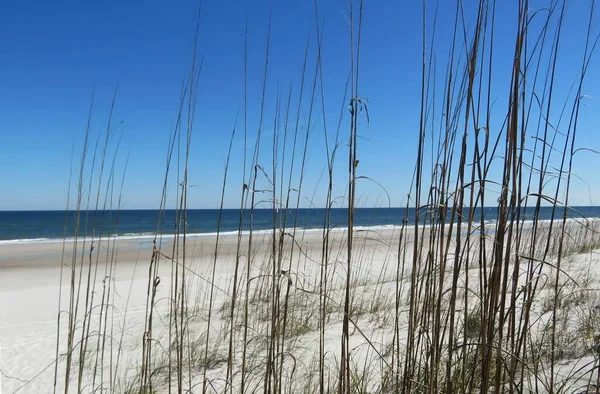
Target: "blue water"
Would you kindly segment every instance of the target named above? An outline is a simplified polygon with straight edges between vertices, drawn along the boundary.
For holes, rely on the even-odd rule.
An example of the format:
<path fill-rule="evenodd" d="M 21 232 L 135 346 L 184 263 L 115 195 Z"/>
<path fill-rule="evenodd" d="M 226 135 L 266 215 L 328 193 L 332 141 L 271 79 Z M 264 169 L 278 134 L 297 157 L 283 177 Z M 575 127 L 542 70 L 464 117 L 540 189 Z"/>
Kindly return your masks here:
<path fill-rule="evenodd" d="M 79 227 L 79 235 L 91 235 L 94 229 L 96 235 L 112 235 L 132 237 L 140 237 L 152 235 L 159 231 L 166 234 L 173 233 L 176 220 L 176 211 L 168 210 L 163 212 L 162 230 L 158 226 L 161 211 L 153 210 L 120 210 L 122 211 L 80 212 Z M 27 241 L 56 240 L 74 237 L 77 213 L 73 211 L 0 211 L 0 241 L 4 243 L 12 241 L 17 242 Z M 411 208 L 407 213 L 405 208 L 357 208 L 355 212 L 355 226 L 372 227 L 401 225 L 406 215 L 409 224 L 414 223 L 415 210 Z M 216 234 L 219 214 L 219 210 L 187 210 L 187 234 Z M 300 209 L 296 215 L 296 210 L 289 210 L 286 219 L 286 226 L 307 229 L 323 228 L 326 210 L 322 209 Z M 268 209 L 259 209 L 254 211 L 252 226 L 253 230 L 267 230 L 273 228 L 273 211 Z M 222 210 L 220 232 L 232 232 L 238 230 L 240 215 L 239 210 Z M 569 216 L 573 217 L 600 218 L 600 207 L 569 207 Z M 331 209 L 331 227 L 347 227 L 347 210 L 342 208 Z M 540 220 L 549 220 L 552 214 L 552 207 L 541 207 Z M 495 220 L 497 216 L 495 208 L 485 208 L 484 220 Z M 250 214 L 245 211 L 243 231 L 249 230 Z M 528 209 L 523 213 L 526 219 L 533 217 L 533 209 Z M 285 213 L 280 210 L 277 223 L 283 222 Z M 562 210 L 557 209 L 555 214 L 557 218 L 562 217 Z M 426 219 L 428 215 L 422 211 L 421 217 Z"/>

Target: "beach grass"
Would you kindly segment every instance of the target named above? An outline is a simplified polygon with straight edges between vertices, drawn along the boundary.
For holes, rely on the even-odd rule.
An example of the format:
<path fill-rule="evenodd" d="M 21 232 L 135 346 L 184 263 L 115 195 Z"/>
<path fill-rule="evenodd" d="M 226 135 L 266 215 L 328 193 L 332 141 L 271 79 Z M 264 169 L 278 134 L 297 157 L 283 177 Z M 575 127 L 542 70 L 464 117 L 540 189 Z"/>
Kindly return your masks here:
<path fill-rule="evenodd" d="M 119 208 L 127 173 L 118 174 L 114 158 L 121 154 L 110 117 L 96 141 L 88 122 L 73 193 L 66 207 L 75 211 L 75 234 L 66 234 L 61 255 L 53 376 L 43 383 L 54 392 L 193 393 L 530 393 L 588 393 L 600 391 L 600 280 L 596 268 L 600 246 L 600 221 L 581 217 L 569 204 L 574 161 L 579 153 L 577 134 L 583 82 L 598 39 L 593 34 L 593 0 L 582 53 L 568 55 L 581 64 L 574 95 L 561 96 L 554 88 L 561 53 L 562 27 L 569 2 L 553 0 L 545 11 L 532 12 L 527 0 L 519 0 L 513 52 L 508 69 L 497 68 L 495 15 L 500 3 L 482 0 L 467 8 L 457 1 L 448 57 L 436 48 L 437 9 L 423 1 L 423 37 L 419 129 L 412 133 L 418 142 L 414 168 L 399 170 L 413 173 L 402 225 L 387 229 L 367 230 L 355 227 L 354 215 L 362 182 L 377 182 L 377 174 L 363 174 L 360 167 L 361 135 L 375 114 L 362 94 L 360 79 L 363 19 L 369 5 L 361 0 L 349 2 L 349 64 L 343 102 L 332 112 L 325 105 L 322 34 L 318 5 L 315 1 L 315 33 L 308 41 L 300 71 L 300 86 L 277 90 L 274 108 L 269 108 L 270 14 L 261 75 L 249 75 L 247 34 L 243 60 L 244 103 L 240 119 L 233 120 L 228 151 L 220 176 L 222 212 L 227 187 L 233 184 L 240 191 L 238 234 L 222 234 L 220 214 L 215 238 L 196 239 L 187 235 L 188 175 L 194 171 L 219 171 L 190 166 L 194 143 L 208 137 L 195 127 L 202 63 L 195 41 L 190 71 L 183 84 L 176 123 L 166 142 L 164 179 L 153 246 L 134 250 L 126 242 L 105 234 L 106 213 Z M 325 177 L 321 202 L 304 182 L 312 132 L 323 132 Z M 305 201 L 325 207 L 322 230 L 310 232 L 298 229 L 297 213 Z M 272 228 L 266 233 L 252 229 L 256 207 L 267 207 L 273 212 Z M 331 222 L 331 209 L 340 204 L 347 209 L 347 226 L 336 229 Z M 243 157 L 243 173 L 230 173 L 231 155 Z M 260 106 L 256 125 L 250 124 L 248 110 L 253 102 Z M 250 78 L 261 78 L 261 92 L 247 91 Z M 485 207 L 497 207 L 497 220 L 485 220 Z M 494 82 L 509 74 L 508 85 L 495 91 Z M 541 207 L 554 207 L 549 221 L 540 217 Z M 163 211 L 175 205 L 175 221 L 167 221 Z M 25 392 L 41 377 L 14 386 Z M 270 163 L 262 162 L 262 150 L 270 150 Z M 492 105 L 503 120 L 492 119 Z M 343 195 L 335 195 L 339 183 L 343 183 Z M 533 209 L 533 217 L 525 217 L 524 209 Z M 238 150 L 234 138 L 244 138 Z M 465 25 L 466 14 L 476 23 Z"/>

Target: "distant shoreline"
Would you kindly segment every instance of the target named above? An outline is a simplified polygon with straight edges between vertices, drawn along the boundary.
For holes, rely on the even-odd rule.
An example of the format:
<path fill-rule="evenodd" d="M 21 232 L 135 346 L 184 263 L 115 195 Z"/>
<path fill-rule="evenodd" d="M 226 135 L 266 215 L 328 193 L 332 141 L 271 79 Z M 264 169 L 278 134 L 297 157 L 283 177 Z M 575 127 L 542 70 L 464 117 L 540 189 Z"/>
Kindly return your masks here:
<path fill-rule="evenodd" d="M 156 233 L 143 233 L 135 234 L 127 233 L 119 234 L 83 235 L 78 237 L 77 241 L 81 242 L 98 241 L 114 241 L 151 242 L 155 239 L 161 239 L 168 242 L 175 238 L 174 232 L 164 232 L 160 234 Z M 71 243 L 75 241 L 74 237 L 61 238 L 42 238 L 20 239 L 6 239 L 0 240 L 0 246 L 5 245 L 13 245 Z M 206 232 L 204 233 L 190 232 L 185 234 L 186 238 L 192 240 L 203 239 L 205 240 L 216 239 L 217 236 L 222 237 L 231 237 L 240 235 L 238 230 L 232 231 Z M 402 225 L 387 224 L 383 225 L 366 226 L 354 225 L 355 232 L 360 231 L 370 231 L 374 232 L 387 231 L 400 231 L 403 227 Z M 324 227 L 303 228 L 301 227 L 285 227 L 285 233 L 310 233 L 314 234 L 323 232 Z M 582 217 L 580 218 L 568 218 L 566 223 L 572 223 L 593 222 L 600 221 L 600 217 Z M 265 236 L 273 233 L 273 228 L 252 230 L 252 234 L 260 236 Z M 347 231 L 348 226 L 330 226 L 330 232 L 338 233 Z M 490 226 L 486 232 L 495 232 L 495 228 L 490 227 L 495 225 L 496 220 L 485 220 L 486 225 Z M 534 220 L 530 219 L 520 219 L 524 226 L 523 229 L 529 229 Z M 551 219 L 538 219 L 538 223 L 545 224 L 549 224 Z M 558 224 L 562 222 L 562 216 L 558 216 L 554 218 L 554 223 Z M 244 237 L 250 235 L 250 230 L 243 230 L 240 234 Z M 474 220 L 472 226 L 475 230 L 479 224 L 479 220 Z M 409 222 L 404 228 L 414 228 L 414 222 Z M 468 222 L 462 221 L 463 231 L 464 231 Z M 282 228 L 276 226 L 275 231 L 279 232 Z M 183 238 L 183 231 L 178 235 Z M 431 227 L 431 223 L 424 226 Z M 446 223 L 447 228 L 450 223 Z"/>

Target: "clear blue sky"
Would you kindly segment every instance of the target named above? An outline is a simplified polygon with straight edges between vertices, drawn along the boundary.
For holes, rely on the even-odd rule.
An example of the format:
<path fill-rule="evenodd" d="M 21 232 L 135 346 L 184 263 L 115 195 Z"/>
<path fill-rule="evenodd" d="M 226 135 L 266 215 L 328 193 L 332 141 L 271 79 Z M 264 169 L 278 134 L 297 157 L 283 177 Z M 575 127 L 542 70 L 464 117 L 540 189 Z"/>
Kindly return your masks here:
<path fill-rule="evenodd" d="M 78 161 L 93 91 L 95 92 L 92 128 L 94 138 L 106 128 L 108 111 L 115 87 L 119 85 L 113 124 L 121 139 L 116 168 L 120 178 L 128 154 L 129 160 L 123 197 L 123 208 L 158 208 L 168 141 L 175 122 L 182 83 L 189 73 L 198 1 L 108 1 L 97 2 L 32 0 L 9 2 L 0 6 L 0 209 L 65 209 L 72 148 Z M 218 207 L 224 160 L 236 116 L 240 113 L 225 207 L 238 207 L 241 181 L 244 29 L 248 20 L 249 134 L 252 140 L 257 130 L 268 15 L 272 12 L 272 31 L 264 129 L 263 166 L 270 167 L 270 139 L 273 134 L 273 117 L 278 90 L 285 99 L 291 87 L 293 102 L 297 102 L 304 49 L 311 39 L 305 99 L 308 95 L 315 62 L 315 18 L 313 1 L 280 1 L 204 0 L 201 10 L 199 52 L 204 55 L 188 182 L 198 186 L 190 189 L 189 206 L 196 209 Z M 388 190 L 394 206 L 405 204 L 416 156 L 420 102 L 421 2 L 366 1 L 364 10 L 360 96 L 369 99 L 370 126 L 360 123 L 359 173 L 373 178 Z M 319 19 L 323 27 L 323 64 L 326 117 L 332 134 L 338 121 L 349 65 L 349 2 L 341 0 L 319 0 Z M 589 11 L 588 0 L 571 0 L 556 83 L 557 95 L 565 95 L 579 71 L 581 42 Z M 505 90 L 514 44 L 516 1 L 498 1 L 496 63 L 498 74 L 492 93 L 498 120 L 506 110 Z M 583 105 L 579 129 L 579 145 L 600 150 L 600 106 L 600 65 L 596 57 L 592 63 L 583 93 L 591 97 Z M 315 128 L 311 138 L 302 204 L 306 207 L 315 189 L 314 205 L 324 206 L 325 161 L 319 103 L 315 109 Z M 575 159 L 575 171 L 581 179 L 574 180 L 572 202 L 579 204 L 600 204 L 600 158 L 584 152 Z M 440 0 L 436 41 L 437 76 L 443 77 L 453 23 L 454 2 Z M 364 181 L 358 187 L 359 206 L 388 205 L 378 185 Z M 344 195 L 347 170 L 347 148 L 341 147 L 335 194 Z M 465 1 L 467 29 L 474 23 L 473 0 Z M 309 109 L 303 105 L 300 124 L 304 128 Z M 545 6 L 548 1 L 531 1 L 532 11 Z M 343 140 L 347 140 L 347 116 L 341 132 Z M 435 1 L 429 1 L 429 17 L 433 17 Z M 593 33 L 600 33 L 597 20 Z"/>

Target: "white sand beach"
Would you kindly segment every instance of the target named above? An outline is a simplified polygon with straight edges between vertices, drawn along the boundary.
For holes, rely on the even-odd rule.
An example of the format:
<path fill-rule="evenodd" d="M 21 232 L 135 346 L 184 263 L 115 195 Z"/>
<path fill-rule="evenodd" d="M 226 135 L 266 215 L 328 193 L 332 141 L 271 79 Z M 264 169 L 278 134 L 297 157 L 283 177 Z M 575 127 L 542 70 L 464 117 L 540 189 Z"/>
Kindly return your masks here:
<path fill-rule="evenodd" d="M 186 300 L 183 308 L 188 341 L 187 358 L 189 364 L 182 378 L 193 392 L 201 392 L 205 364 L 209 392 L 223 392 L 225 383 L 230 335 L 233 326 L 233 385 L 239 385 L 244 335 L 248 344 L 246 351 L 247 387 L 252 391 L 262 387 L 266 349 L 265 340 L 271 333 L 272 290 L 268 285 L 274 282 L 287 312 L 285 320 L 286 337 L 280 365 L 286 392 L 302 392 L 305 387 L 316 387 L 320 369 L 325 368 L 325 378 L 333 381 L 339 362 L 347 261 L 347 234 L 344 229 L 330 232 L 327 271 L 325 325 L 322 329 L 325 366 L 319 367 L 319 326 L 321 275 L 323 256 L 323 233 L 317 230 L 285 236 L 281 265 L 284 272 L 273 272 L 272 256 L 273 238 L 270 234 L 255 235 L 248 266 L 248 235 L 241 236 L 238 304 L 234 313 L 234 325 L 230 321 L 232 288 L 236 263 L 238 236 L 228 235 L 220 239 L 213 279 L 213 267 L 216 238 L 187 239 L 184 269 L 183 247 L 179 248 L 179 265 L 172 264 L 172 240 L 163 243 L 156 284 L 152 337 L 156 345 L 152 354 L 153 392 L 168 392 L 169 381 L 177 378 L 168 374 L 170 310 L 176 268 L 179 278 L 185 269 Z M 48 242 L 7 244 L 0 247 L 0 336 L 3 393 L 48 393 L 54 391 L 55 375 L 57 391 L 64 392 L 70 305 L 79 305 L 74 326 L 72 369 L 69 384 L 72 391 L 95 392 L 99 389 L 115 392 L 139 392 L 148 295 L 152 243 L 147 240 L 95 241 L 90 272 L 90 244 L 81 242 L 73 260 L 73 242 Z M 414 228 L 407 228 L 399 249 L 400 228 L 355 230 L 351 271 L 351 322 L 350 335 L 351 365 L 363 374 L 361 381 L 368 393 L 381 390 L 386 370 L 397 360 L 391 354 L 405 350 L 410 308 L 410 288 Z M 593 345 L 594 327 L 583 333 L 576 312 L 587 312 L 585 324 L 600 323 L 600 314 L 591 316 L 600 304 L 600 280 L 597 274 L 597 247 L 579 248 L 578 244 L 567 242 L 572 247 L 562 262 L 564 300 L 579 294 L 576 302 L 572 300 L 563 322 L 564 345 L 574 351 L 562 361 L 568 372 L 594 361 L 593 354 L 579 351 Z M 551 292 L 543 287 L 555 271 L 549 263 L 541 271 L 547 276 L 537 291 L 532 314 L 536 318 L 532 338 L 543 332 L 550 316 L 547 310 Z M 457 296 L 464 303 L 466 291 L 479 292 L 478 271 L 474 260 L 473 265 L 461 271 Z M 426 257 L 418 258 L 419 275 L 439 276 L 440 271 L 427 271 Z M 571 385 L 589 375 L 589 367 L 576 374 L 564 372 Z M 453 261 L 447 260 L 443 289 L 450 289 Z M 458 307 L 455 325 L 461 333 L 464 327 L 463 310 Z M 249 296 L 247 320 L 242 307 Z M 425 257 L 429 248 L 426 244 L 419 252 Z M 56 371 L 57 334 L 60 338 Z M 250 277 L 248 293 L 242 284 Z M 429 240 L 426 229 L 419 239 Z M 571 223 L 569 229 L 580 228 L 579 224 Z M 477 305 L 473 296 L 467 306 Z M 209 308 L 211 317 L 207 343 Z M 59 297 L 61 322 L 58 326 Z M 489 235 L 487 247 L 493 245 Z M 73 272 L 75 287 L 70 283 Z"/>

